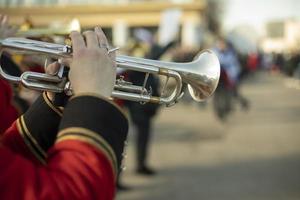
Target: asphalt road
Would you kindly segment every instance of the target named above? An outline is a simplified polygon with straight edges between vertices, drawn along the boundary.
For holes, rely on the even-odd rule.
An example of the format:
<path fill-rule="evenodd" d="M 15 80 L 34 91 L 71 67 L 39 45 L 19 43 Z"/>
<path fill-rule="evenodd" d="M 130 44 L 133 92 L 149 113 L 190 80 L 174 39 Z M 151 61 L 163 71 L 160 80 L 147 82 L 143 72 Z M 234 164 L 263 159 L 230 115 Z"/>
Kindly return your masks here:
<path fill-rule="evenodd" d="M 157 170 L 157 175 L 150 177 L 145 177 L 135 174 L 134 129 L 130 130 L 129 144 L 127 148 L 127 157 L 125 163 L 126 168 L 122 178 L 123 182 L 131 187 L 130 191 L 117 193 L 117 200 L 164 200 L 168 199 L 177 200 L 195 199 L 212 200 L 300 200 L 300 91 L 298 86 L 292 81 L 280 75 L 272 75 L 264 73 L 259 73 L 243 84 L 241 88 L 242 93 L 248 98 L 251 104 L 249 109 L 246 113 L 237 104 L 234 111 L 226 123 L 221 123 L 214 115 L 212 108 L 211 99 L 204 107 L 194 103 L 190 104 L 180 103 L 170 108 L 163 108 L 155 120 L 149 162 L 151 166 Z"/>

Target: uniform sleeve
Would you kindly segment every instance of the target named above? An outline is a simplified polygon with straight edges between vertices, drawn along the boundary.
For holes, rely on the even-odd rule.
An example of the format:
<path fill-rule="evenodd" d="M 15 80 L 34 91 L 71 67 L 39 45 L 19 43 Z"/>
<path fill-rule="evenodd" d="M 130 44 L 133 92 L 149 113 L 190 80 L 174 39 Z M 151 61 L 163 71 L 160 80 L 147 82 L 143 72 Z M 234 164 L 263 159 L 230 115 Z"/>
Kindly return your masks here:
<path fill-rule="evenodd" d="M 46 153 L 50 147 L 54 144 L 56 137 L 60 120 L 62 115 L 62 110 L 59 108 L 54 106 L 47 97 L 44 92 L 25 113 L 25 114 L 18 118 L 8 130 L 4 134 L 2 139 L 2 143 L 12 151 L 21 155 L 33 161 L 37 161 L 41 163 L 45 163 L 47 155 Z"/>
<path fill-rule="evenodd" d="M 64 112 L 59 129 L 59 133 L 57 137 L 57 141 L 63 141 L 70 138 L 71 139 L 81 140 L 97 146 L 97 147 L 101 149 L 107 154 L 113 165 L 115 171 L 118 171 L 121 164 L 123 148 L 124 148 L 124 143 L 127 137 L 128 125 L 128 120 L 123 110 L 111 101 L 106 100 L 100 97 L 92 96 L 77 96 L 70 101 L 64 111 Z"/>
<path fill-rule="evenodd" d="M 115 105 L 108 101 L 97 97 L 87 96 L 80 96 L 70 100 L 65 109 L 59 128 L 59 133 L 54 146 L 49 149 L 46 165 L 36 165 L 32 162 L 4 147 L 0 147 L 0 172 L 2 173 L 0 177 L 0 197 L 4 199 L 28 199 L 32 200 L 43 199 L 114 199 L 115 181 L 118 166 L 120 166 L 121 157 L 128 129 L 128 124 L 127 119 Z"/>

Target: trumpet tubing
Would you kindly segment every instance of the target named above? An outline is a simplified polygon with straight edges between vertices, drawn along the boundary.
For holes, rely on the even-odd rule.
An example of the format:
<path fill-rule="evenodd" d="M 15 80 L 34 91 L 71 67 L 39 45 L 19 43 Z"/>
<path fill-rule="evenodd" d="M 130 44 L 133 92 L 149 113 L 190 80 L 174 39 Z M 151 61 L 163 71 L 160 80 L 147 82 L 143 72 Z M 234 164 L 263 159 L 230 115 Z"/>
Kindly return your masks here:
<path fill-rule="evenodd" d="M 19 37 L 30 37 L 34 38 L 35 37 L 50 36 L 69 35 L 72 31 L 76 31 L 80 32 L 81 28 L 79 20 L 75 18 L 74 18 L 66 23 L 56 22 L 49 27 L 45 28 L 27 28 L 26 26 L 24 27 L 21 26 L 19 30 L 17 31 L 16 35 Z"/>
<path fill-rule="evenodd" d="M 194 61 L 187 63 L 181 63 L 167 62 L 127 56 L 119 55 L 116 58 L 117 67 L 127 70 L 132 70 L 146 73 L 144 85 L 138 86 L 126 81 L 121 78 L 116 81 L 112 95 L 114 97 L 133 101 L 146 102 L 165 104 L 168 106 L 172 105 L 178 101 L 183 94 L 182 91 L 182 83 L 188 84 L 188 87 L 190 94 L 194 100 L 201 101 L 206 99 L 213 94 L 218 84 L 220 73 L 220 65 L 218 59 L 214 53 L 210 50 L 206 50 L 197 55 Z M 45 54 L 57 59 L 72 57 L 72 50 L 70 46 L 20 38 L 6 38 L 0 42 L 0 54 L 7 49 L 21 51 L 26 53 L 31 52 L 39 54 Z M 63 92 L 70 92 L 71 88 L 66 77 L 59 77 L 41 73 L 31 72 L 25 72 L 19 77 L 12 76 L 4 72 L 0 65 L 0 76 L 11 82 L 23 84 L 26 88 L 44 91 L 49 91 L 58 93 Z M 175 87 L 171 95 L 166 97 L 158 96 L 152 96 L 151 91 L 148 91 L 145 87 L 147 79 L 149 74 L 155 74 L 173 78 L 176 82 Z"/>

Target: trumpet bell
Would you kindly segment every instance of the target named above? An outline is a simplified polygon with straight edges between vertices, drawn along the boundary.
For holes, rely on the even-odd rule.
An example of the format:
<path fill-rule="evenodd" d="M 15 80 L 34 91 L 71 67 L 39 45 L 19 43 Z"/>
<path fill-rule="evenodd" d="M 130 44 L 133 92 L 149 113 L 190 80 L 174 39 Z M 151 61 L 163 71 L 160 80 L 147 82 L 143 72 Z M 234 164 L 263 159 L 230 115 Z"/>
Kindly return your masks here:
<path fill-rule="evenodd" d="M 131 67 L 135 65 L 134 70 L 145 71 L 145 69 L 155 72 L 156 71 L 170 71 L 178 73 L 183 83 L 188 84 L 188 89 L 191 96 L 194 100 L 199 102 L 204 100 L 211 96 L 217 87 L 220 75 L 220 64 L 218 59 L 216 55 L 210 50 L 204 50 L 198 54 L 192 62 L 184 63 L 165 62 L 165 61 L 152 60 L 141 58 L 135 58 L 127 56 L 117 56 L 117 63 L 128 69 L 134 69 Z M 180 94 L 177 95 L 180 96 Z"/>
<path fill-rule="evenodd" d="M 196 56 L 194 61 L 192 62 L 185 68 L 183 72 L 180 72 L 182 78 L 184 82 L 188 83 L 188 89 L 191 96 L 194 100 L 199 102 L 204 100 L 211 96 L 214 92 L 218 84 L 219 79 L 220 75 L 220 65 L 219 61 L 217 57 L 213 52 L 209 50 L 205 50 Z"/>

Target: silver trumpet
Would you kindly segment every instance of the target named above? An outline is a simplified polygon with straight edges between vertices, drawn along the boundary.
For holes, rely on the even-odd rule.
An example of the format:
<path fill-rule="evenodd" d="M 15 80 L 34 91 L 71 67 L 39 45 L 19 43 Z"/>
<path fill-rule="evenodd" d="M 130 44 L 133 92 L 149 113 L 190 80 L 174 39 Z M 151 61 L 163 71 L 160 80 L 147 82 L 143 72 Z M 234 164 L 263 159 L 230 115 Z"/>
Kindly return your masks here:
<path fill-rule="evenodd" d="M 170 106 L 177 102 L 183 96 L 182 87 L 183 82 L 188 84 L 188 89 L 190 94 L 195 101 L 203 101 L 213 94 L 218 84 L 220 73 L 220 65 L 217 57 L 211 50 L 206 50 L 197 55 L 194 61 L 187 63 L 182 63 L 166 62 L 154 60 L 118 55 L 116 58 L 117 67 L 127 70 L 133 70 L 146 73 L 143 86 L 134 85 L 130 82 L 125 81 L 122 77 L 117 79 L 111 96 L 116 98 L 147 103 L 147 102 L 163 104 Z M 66 77 L 41 73 L 26 71 L 20 77 L 12 76 L 4 72 L 0 65 L 0 76 L 13 83 L 20 83 L 30 89 L 59 93 L 63 92 L 70 93 L 71 89 L 70 84 Z M 63 58 L 68 58 L 72 57 L 72 50 L 70 46 L 66 45 L 56 44 L 20 38 L 7 38 L 0 41 L 0 56 L 4 50 L 13 50 L 19 52 L 27 53 L 44 54 L 56 59 Z M 174 90 L 169 96 L 164 96 L 164 88 L 160 96 L 153 96 L 150 91 L 145 88 L 148 77 L 150 73 L 166 76 L 166 82 L 163 88 L 167 85 L 169 78 L 173 78 L 176 82 Z"/>

